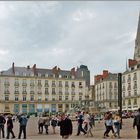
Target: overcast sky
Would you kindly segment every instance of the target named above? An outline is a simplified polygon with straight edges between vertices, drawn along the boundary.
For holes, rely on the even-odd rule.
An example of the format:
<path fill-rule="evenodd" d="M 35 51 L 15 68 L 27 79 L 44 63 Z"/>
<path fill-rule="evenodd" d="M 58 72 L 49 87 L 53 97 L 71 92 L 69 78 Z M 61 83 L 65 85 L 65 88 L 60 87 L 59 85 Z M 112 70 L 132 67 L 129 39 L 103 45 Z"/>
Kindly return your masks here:
<path fill-rule="evenodd" d="M 76 1 L 78 2 L 70 1 L 65 2 L 63 1 L 51 1 L 53 2 L 45 1 L 17 1 L 9 2 L 11 1 L 4 2 L 0 1 L 0 71 L 10 68 L 14 61 L 16 66 L 24 66 L 36 64 L 40 68 L 51 68 L 57 65 L 59 67 L 65 70 L 69 70 L 73 67 L 79 66 L 82 64 L 87 65 L 91 73 L 92 80 L 94 75 L 100 74 L 105 69 L 111 72 L 123 72 L 126 67 L 126 59 L 133 58 L 138 19 L 140 8 L 140 1 L 118 1 L 98 1 Z"/>

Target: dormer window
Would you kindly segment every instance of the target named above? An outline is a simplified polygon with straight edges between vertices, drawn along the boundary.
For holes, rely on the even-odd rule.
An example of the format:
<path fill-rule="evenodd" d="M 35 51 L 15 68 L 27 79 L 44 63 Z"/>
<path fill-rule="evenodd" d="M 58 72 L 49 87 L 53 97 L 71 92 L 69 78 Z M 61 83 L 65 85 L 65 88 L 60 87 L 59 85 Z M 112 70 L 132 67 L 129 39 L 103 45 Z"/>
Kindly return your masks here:
<path fill-rule="evenodd" d="M 15 74 L 17 77 L 19 74 L 19 72 L 16 71 Z"/>
<path fill-rule="evenodd" d="M 41 75 L 42 74 L 38 73 L 38 77 L 41 77 Z"/>
<path fill-rule="evenodd" d="M 48 74 L 46 72 L 45 77 L 48 77 Z"/>

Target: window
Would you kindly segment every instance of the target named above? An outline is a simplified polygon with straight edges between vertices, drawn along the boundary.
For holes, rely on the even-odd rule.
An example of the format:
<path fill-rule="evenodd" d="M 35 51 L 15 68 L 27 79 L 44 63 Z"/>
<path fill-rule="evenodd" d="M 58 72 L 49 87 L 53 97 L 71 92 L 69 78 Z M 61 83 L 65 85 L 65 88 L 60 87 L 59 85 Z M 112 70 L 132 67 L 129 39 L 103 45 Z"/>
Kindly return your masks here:
<path fill-rule="evenodd" d="M 55 88 L 52 88 L 52 94 L 57 94 L 55 92 Z"/>
<path fill-rule="evenodd" d="M 75 88 L 75 84 L 76 83 L 72 82 L 72 87 Z"/>
<path fill-rule="evenodd" d="M 62 99 L 62 96 L 59 96 L 59 101 L 63 100 Z"/>
<path fill-rule="evenodd" d="M 69 108 L 69 104 L 67 104 L 66 103 L 65 108 Z"/>
<path fill-rule="evenodd" d="M 9 101 L 9 96 L 5 96 L 5 101 Z"/>
<path fill-rule="evenodd" d="M 128 103 L 128 105 L 131 105 L 131 100 L 129 98 Z"/>
<path fill-rule="evenodd" d="M 15 101 L 18 101 L 18 96 L 15 96 Z"/>
<path fill-rule="evenodd" d="M 135 72 L 134 75 L 133 80 L 137 80 L 137 74 Z"/>
<path fill-rule="evenodd" d="M 66 87 L 65 92 L 65 94 L 68 95 L 69 93 L 69 91 Z"/>
<path fill-rule="evenodd" d="M 65 83 L 65 87 L 69 87 L 68 82 L 67 80 Z"/>
<path fill-rule="evenodd" d="M 128 77 L 127 82 L 131 82 L 131 78 L 129 73 Z"/>
<path fill-rule="evenodd" d="M 45 77 L 48 77 L 48 74 L 46 72 Z"/>
<path fill-rule="evenodd" d="M 125 106 L 125 100 L 123 100 L 123 106 Z"/>
<path fill-rule="evenodd" d="M 63 89 L 59 88 L 59 94 L 62 94 L 62 90 Z"/>
<path fill-rule="evenodd" d="M 62 104 L 58 104 L 58 108 L 62 108 Z"/>
<path fill-rule="evenodd" d="M 128 94 L 128 96 L 131 96 L 131 91 L 129 91 Z"/>
<path fill-rule="evenodd" d="M 134 95 L 137 95 L 137 90 L 135 90 L 134 93 Z"/>
<path fill-rule="evenodd" d="M 26 79 L 23 79 L 23 83 L 26 83 Z"/>
<path fill-rule="evenodd" d="M 32 101 L 34 101 L 34 96 L 32 94 L 30 97 L 31 102 Z"/>
<path fill-rule="evenodd" d="M 117 83 L 115 81 L 114 86 L 114 88 L 117 88 Z"/>
<path fill-rule="evenodd" d="M 65 96 L 65 100 L 68 100 L 68 96 Z"/>
<path fill-rule="evenodd" d="M 40 95 L 38 98 L 38 101 L 41 101 L 42 99 Z"/>
<path fill-rule="evenodd" d="M 125 82 L 125 76 L 123 76 L 122 81 L 124 84 Z"/>
<path fill-rule="evenodd" d="M 62 87 L 62 81 L 59 81 L 59 87 Z"/>
<path fill-rule="evenodd" d="M 103 90 L 104 88 L 104 82 L 103 84 Z"/>
<path fill-rule="evenodd" d="M 72 102 L 75 98 L 75 96 L 72 96 Z"/>
<path fill-rule="evenodd" d="M 112 84 L 113 83 L 109 82 L 109 88 L 112 88 Z"/>
<path fill-rule="evenodd" d="M 82 99 L 82 96 L 79 96 L 79 101 L 83 100 Z"/>
<path fill-rule="evenodd" d="M 38 80 L 38 86 L 41 86 L 41 80 Z"/>
<path fill-rule="evenodd" d="M 52 86 L 55 87 L 55 81 L 52 81 Z"/>
<path fill-rule="evenodd" d="M 48 88 L 45 88 L 45 94 L 49 94 Z"/>
<path fill-rule="evenodd" d="M 123 97 L 125 97 L 125 92 L 123 92 Z"/>
<path fill-rule="evenodd" d="M 134 105 L 137 105 L 137 99 L 135 97 L 134 101 Z"/>
<path fill-rule="evenodd" d="M 45 86 L 49 86 L 48 80 L 45 80 Z"/>
<path fill-rule="evenodd" d="M 26 101 L 26 96 L 23 96 L 23 101 Z"/>
<path fill-rule="evenodd" d="M 48 101 L 49 97 L 47 95 L 45 98 L 45 101 Z"/>
<path fill-rule="evenodd" d="M 23 92 L 26 92 L 26 87 L 23 87 Z"/>

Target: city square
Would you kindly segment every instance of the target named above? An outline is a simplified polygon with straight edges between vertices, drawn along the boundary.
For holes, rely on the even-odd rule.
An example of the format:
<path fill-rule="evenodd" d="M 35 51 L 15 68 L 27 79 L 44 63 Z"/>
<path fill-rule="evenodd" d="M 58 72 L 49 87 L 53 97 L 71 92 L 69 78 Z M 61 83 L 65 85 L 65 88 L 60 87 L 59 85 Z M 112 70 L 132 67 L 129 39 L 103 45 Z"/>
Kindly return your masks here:
<path fill-rule="evenodd" d="M 61 139 L 60 132 L 60 128 L 58 127 L 56 127 L 56 134 L 53 134 L 51 125 L 50 127 L 49 125 L 49 134 L 46 135 L 45 132 L 45 128 L 43 134 L 38 134 L 38 128 L 37 119 L 39 118 L 30 118 L 28 123 L 27 126 L 27 139 Z M 73 133 L 71 137 L 68 139 L 103 139 L 103 134 L 105 130 L 104 123 L 103 119 L 101 122 L 96 121 L 95 126 L 92 131 L 93 133 L 93 137 L 90 137 L 90 134 L 87 138 L 87 136 L 82 134 L 82 132 L 80 136 L 75 136 L 77 132 L 77 121 L 73 121 Z M 123 119 L 123 123 L 121 131 L 121 138 L 119 139 L 136 139 L 136 129 L 137 128 L 133 129 L 133 118 L 129 118 L 127 119 Z M 17 136 L 19 131 L 18 128 L 19 123 L 17 122 L 16 121 L 14 128 L 15 135 Z M 110 137 L 107 139 L 117 139 L 113 137 L 112 136 L 112 132 L 109 133 Z"/>
<path fill-rule="evenodd" d="M 108 2 L 76 1 L 27 1 L 22 1 L 0 1 L 0 93 L 0 138 L 7 139 L 27 139 L 111 139 L 140 139 L 140 1 L 135 1 L 133 3 L 125 1 L 117 2 L 106 1 Z M 22 132 L 25 134 L 21 137 Z M 12 134 L 9 138 L 10 133 Z"/>

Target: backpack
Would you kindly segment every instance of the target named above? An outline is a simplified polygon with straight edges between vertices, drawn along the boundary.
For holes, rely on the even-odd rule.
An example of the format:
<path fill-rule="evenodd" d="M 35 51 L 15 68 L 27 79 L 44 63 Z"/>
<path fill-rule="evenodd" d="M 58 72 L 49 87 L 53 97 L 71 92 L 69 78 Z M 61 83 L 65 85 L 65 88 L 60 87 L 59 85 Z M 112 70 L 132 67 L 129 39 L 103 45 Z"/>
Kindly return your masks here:
<path fill-rule="evenodd" d="M 26 126 L 27 122 L 27 118 L 23 117 L 25 118 L 21 118 L 20 125 L 25 126 Z"/>
<path fill-rule="evenodd" d="M 51 123 L 51 125 L 55 127 L 56 125 L 57 127 L 57 120 L 52 120 Z"/>

